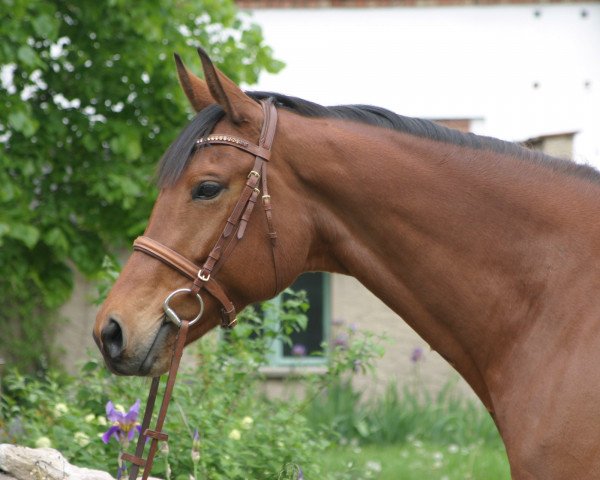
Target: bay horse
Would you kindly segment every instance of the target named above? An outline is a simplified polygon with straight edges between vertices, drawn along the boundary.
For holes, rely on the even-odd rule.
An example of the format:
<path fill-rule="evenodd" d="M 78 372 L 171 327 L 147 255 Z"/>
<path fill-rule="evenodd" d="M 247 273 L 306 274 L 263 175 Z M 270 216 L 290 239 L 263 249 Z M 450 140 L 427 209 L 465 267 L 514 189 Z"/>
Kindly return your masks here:
<path fill-rule="evenodd" d="M 466 379 L 493 417 L 505 444 L 514 479 L 600 479 L 600 326 L 600 174 L 592 168 L 543 155 L 500 140 L 457 132 L 424 120 L 409 118 L 372 106 L 325 107 L 290 96 L 244 91 L 217 69 L 200 49 L 205 81 L 196 76 L 175 56 L 180 83 L 197 114 L 165 153 L 158 170 L 159 193 L 143 238 L 202 268 L 195 283 L 205 286 L 214 274 L 214 289 L 199 290 L 206 305 L 203 318 L 190 329 L 189 342 L 197 339 L 247 305 L 273 296 L 306 271 L 326 271 L 354 276 L 401 317 Z M 158 375 L 166 370 L 177 329 L 165 319 L 161 304 L 172 290 L 189 286 L 188 278 L 138 245 L 98 313 L 93 333 L 111 371 L 128 375 Z M 196 315 L 197 302 L 193 295 L 180 295 L 172 305 L 183 317 Z M 237 232 L 235 248 L 226 247 L 227 261 L 211 260 L 227 232 Z M 273 128 L 272 145 L 264 143 L 267 123 Z M 262 188 L 263 206 L 251 211 Z M 270 195 L 265 193 L 268 163 Z"/>

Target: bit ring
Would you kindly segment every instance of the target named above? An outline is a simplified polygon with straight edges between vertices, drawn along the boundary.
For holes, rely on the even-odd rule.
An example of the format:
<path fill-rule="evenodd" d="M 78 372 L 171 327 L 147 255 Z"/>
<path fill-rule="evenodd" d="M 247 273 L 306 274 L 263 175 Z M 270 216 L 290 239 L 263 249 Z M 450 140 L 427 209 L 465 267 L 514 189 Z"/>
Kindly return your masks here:
<path fill-rule="evenodd" d="M 173 297 L 182 294 L 193 294 L 192 290 L 188 288 L 182 288 L 174 291 L 169 294 L 166 298 L 163 303 L 163 309 L 168 320 L 174 323 L 178 327 L 180 327 L 182 321 L 177 314 L 169 305 L 169 303 Z M 204 303 L 200 295 L 196 292 L 195 296 L 198 301 L 200 307 L 199 312 L 195 318 L 188 323 L 190 327 L 197 323 L 202 316 L 204 311 Z"/>

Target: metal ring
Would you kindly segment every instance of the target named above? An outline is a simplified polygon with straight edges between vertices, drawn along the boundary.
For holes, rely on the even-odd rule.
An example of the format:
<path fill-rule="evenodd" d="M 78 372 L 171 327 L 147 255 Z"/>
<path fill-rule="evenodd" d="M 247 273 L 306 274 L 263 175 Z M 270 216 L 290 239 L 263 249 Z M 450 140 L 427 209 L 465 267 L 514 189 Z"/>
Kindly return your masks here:
<path fill-rule="evenodd" d="M 169 305 L 170 300 L 174 297 L 178 295 L 183 293 L 188 294 L 193 294 L 192 290 L 188 288 L 182 288 L 174 291 L 167 296 L 163 303 L 163 309 L 165 312 L 166 317 L 178 327 L 182 326 L 181 325 L 181 320 L 177 314 Z M 195 295 L 199 303 L 200 307 L 199 312 L 195 318 L 189 322 L 189 326 L 193 325 L 200 319 L 203 314 L 204 310 L 204 303 L 200 295 L 197 292 Z"/>

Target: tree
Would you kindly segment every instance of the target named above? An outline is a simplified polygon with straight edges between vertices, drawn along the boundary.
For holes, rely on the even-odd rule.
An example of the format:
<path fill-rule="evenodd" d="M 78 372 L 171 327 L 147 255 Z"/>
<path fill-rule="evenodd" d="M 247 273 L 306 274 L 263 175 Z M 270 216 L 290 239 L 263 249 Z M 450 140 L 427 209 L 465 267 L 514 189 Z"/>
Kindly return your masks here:
<path fill-rule="evenodd" d="M 276 72 L 284 66 L 273 58 L 270 48 L 264 45 L 261 29 L 237 11 L 233 1 L 119 0 L 0 0 L 0 157 L 0 347 L 12 361 L 39 368 L 51 355 L 48 338 L 57 308 L 68 299 L 72 289 L 74 267 L 91 278 L 100 272 L 105 254 L 126 243 L 142 231 L 156 193 L 153 182 L 154 164 L 187 121 L 187 104 L 178 87 L 171 55 L 175 50 L 190 62 L 197 62 L 194 46 L 202 45 L 226 74 L 238 82 L 253 84 L 262 70 Z"/>

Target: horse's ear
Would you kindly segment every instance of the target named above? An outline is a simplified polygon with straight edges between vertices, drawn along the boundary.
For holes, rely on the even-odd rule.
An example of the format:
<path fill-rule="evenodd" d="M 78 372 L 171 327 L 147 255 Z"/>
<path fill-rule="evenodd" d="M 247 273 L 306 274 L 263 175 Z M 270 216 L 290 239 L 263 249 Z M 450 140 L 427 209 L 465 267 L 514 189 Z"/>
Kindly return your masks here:
<path fill-rule="evenodd" d="M 208 88 L 212 96 L 220 105 L 233 123 L 239 124 L 245 121 L 253 120 L 256 116 L 260 115 L 261 110 L 258 104 L 244 93 L 236 84 L 214 66 L 207 53 L 202 49 L 198 47 L 198 52 L 203 66 L 204 74 Z"/>
<path fill-rule="evenodd" d="M 177 69 L 179 80 L 182 87 L 192 106 L 197 113 L 209 105 L 215 103 L 215 101 L 211 95 L 208 86 L 205 81 L 199 78 L 186 68 L 178 54 L 174 52 L 174 57 Z"/>

